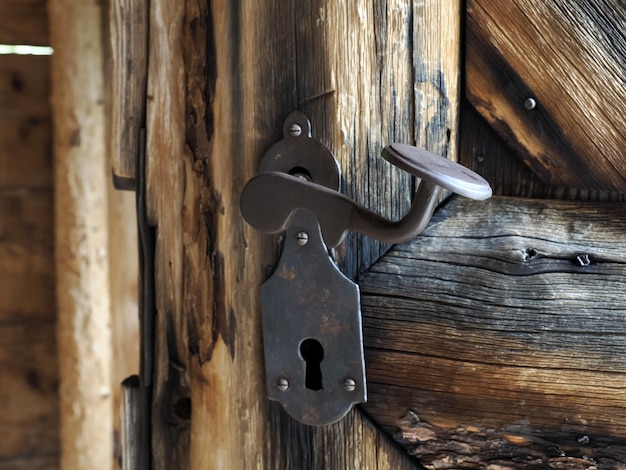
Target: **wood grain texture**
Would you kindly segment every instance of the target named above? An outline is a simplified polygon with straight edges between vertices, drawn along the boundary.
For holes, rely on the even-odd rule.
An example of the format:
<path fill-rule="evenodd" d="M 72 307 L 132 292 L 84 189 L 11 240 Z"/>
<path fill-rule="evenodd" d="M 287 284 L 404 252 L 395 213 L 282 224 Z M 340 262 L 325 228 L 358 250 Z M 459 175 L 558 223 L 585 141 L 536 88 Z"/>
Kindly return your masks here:
<path fill-rule="evenodd" d="M 155 468 L 274 468 L 278 460 L 288 467 L 331 468 L 388 468 L 409 468 L 415 464 L 355 411 L 347 421 L 317 430 L 288 421 L 278 406 L 267 402 L 263 373 L 258 290 L 266 268 L 275 262 L 276 240 L 258 234 L 242 220 L 238 207 L 239 194 L 246 181 L 253 176 L 263 152 L 282 135 L 282 121 L 292 109 L 303 109 L 312 120 L 314 135 L 332 148 L 344 169 L 346 193 L 373 209 L 397 218 L 410 203 L 413 184 L 381 161 L 381 147 L 394 140 L 418 144 L 444 155 L 456 157 L 460 4 L 454 2 L 444 11 L 438 2 L 329 2 L 301 3 L 285 0 L 244 3 L 216 1 L 209 5 L 158 1 L 151 2 L 147 116 L 146 179 L 147 218 L 156 228 L 155 276 L 156 326 L 152 448 Z M 344 270 L 353 274 L 366 266 L 386 248 L 353 237 L 343 258 Z"/>
<path fill-rule="evenodd" d="M 58 460 L 59 419 L 57 387 L 58 383 L 55 335 L 55 307 L 52 211 L 52 195 L 50 190 L 23 189 L 17 190 L 0 189 L 0 279 L 0 417 L 0 468 L 44 468 L 42 461 L 50 464 Z"/>
<path fill-rule="evenodd" d="M 120 403 L 121 429 L 120 429 L 122 448 L 122 452 L 119 460 L 118 467 L 127 470 L 140 470 L 149 466 L 147 465 L 142 465 L 142 455 L 143 449 L 142 442 L 144 438 L 140 433 L 145 432 L 139 424 L 143 418 L 141 415 L 144 407 L 140 380 L 137 374 L 129 377 L 122 382 L 122 399 Z"/>
<path fill-rule="evenodd" d="M 111 79 L 108 83 L 109 103 L 108 117 L 109 121 L 108 135 L 109 151 L 114 180 L 120 189 L 134 189 L 138 155 L 140 151 L 141 130 L 145 127 L 145 109 L 146 103 L 148 43 L 148 14 L 147 1 L 111 0 L 109 4 L 108 23 L 109 52 L 108 57 L 108 74 Z"/>
<path fill-rule="evenodd" d="M 52 184 L 51 132 L 49 97 L 50 89 L 50 58 L 46 56 L 28 56 L 4 55 L 0 61 L 0 144 L 3 154 L 0 160 L 0 188 L 32 187 L 51 188 Z"/>
<path fill-rule="evenodd" d="M 56 319 L 53 244 L 53 212 L 52 171 L 50 155 L 50 112 L 48 98 L 50 74 L 48 57 L 3 56 L 0 62 L 0 176 L 0 303 L 0 450 L 0 469 L 49 469 L 58 467 L 59 440 L 58 376 L 55 334 Z"/>
<path fill-rule="evenodd" d="M 61 467 L 68 468 L 112 469 L 113 464 L 113 426 L 111 376 L 112 345 L 111 334 L 107 184 L 108 179 L 105 131 L 105 101 L 103 67 L 102 13 L 100 2 L 92 1 L 78 3 L 65 0 L 54 0 L 49 3 L 51 44 L 55 51 L 52 60 L 52 103 L 54 127 L 55 247 L 58 316 L 56 341 L 59 346 L 60 409 L 61 423 Z"/>
<path fill-rule="evenodd" d="M 0 1 L 0 44 L 45 46 L 49 45 L 47 6 L 47 0 L 22 0 L 18 1 L 6 0 Z"/>
<path fill-rule="evenodd" d="M 527 198 L 622 202 L 626 201 L 626 193 L 620 193 L 612 191 L 605 191 L 559 187 L 546 184 L 519 159 L 514 151 L 465 99 L 461 107 L 461 132 L 459 156 L 459 163 L 483 176 L 490 184 L 495 195 Z"/>
<path fill-rule="evenodd" d="M 622 248 L 626 226 L 626 210 L 622 204 L 582 203 L 495 198 L 482 204 L 456 198 L 436 213 L 429 227 L 414 241 L 395 247 L 360 278 L 370 401 L 364 408 L 379 422 L 392 431 L 408 409 L 413 411 L 424 421 L 438 428 L 472 427 L 545 439 L 559 445 L 569 456 L 581 457 L 588 449 L 576 440 L 585 435 L 598 447 L 626 444 L 624 400 L 626 396 L 626 370 L 623 359 L 626 349 L 624 330 L 626 257 Z M 445 458 L 443 450 L 434 460 Z M 618 460 L 625 464 L 626 453 Z"/>
<path fill-rule="evenodd" d="M 400 431 L 396 436 L 399 441 L 410 447 L 410 453 L 418 458 L 427 469 L 455 469 L 459 468 L 523 470 L 534 469 L 550 470 L 554 469 L 573 470 L 623 470 L 626 457 L 626 446 L 611 439 L 572 432 L 544 432 L 539 436 L 514 430 L 498 430 L 471 425 L 467 426 L 455 426 L 450 423 L 441 423 L 431 424 L 422 420 L 414 412 L 409 412 L 399 423 Z"/>
<path fill-rule="evenodd" d="M 374 5 L 364 2 L 327 2 L 311 15 L 308 21 L 309 34 L 298 38 L 297 72 L 300 79 L 298 101 L 306 103 L 302 108 L 313 120 L 314 134 L 334 152 L 343 172 L 343 192 L 356 201 L 396 221 L 406 213 L 413 195 L 414 182 L 407 174 L 389 164 L 380 157 L 383 147 L 394 141 L 411 144 L 457 161 L 460 49 L 460 2 L 378 1 Z M 343 248 L 338 250 L 343 270 L 352 276 L 362 271 L 390 247 L 359 234 L 350 234 Z M 319 49 L 318 54 L 325 50 L 322 66 L 308 59 L 311 52 Z M 307 97 L 320 95 L 324 98 L 306 102 Z"/>
<path fill-rule="evenodd" d="M 473 105 L 512 146 L 531 169 L 547 184 L 569 188 L 624 192 L 626 183 L 622 169 L 625 163 L 623 149 L 626 145 L 622 116 L 626 107 L 626 89 L 623 85 L 626 80 L 626 11 L 618 0 L 540 2 L 533 0 L 518 0 L 507 2 L 472 0 L 467 3 L 466 93 Z M 537 102 L 536 109 L 524 109 L 524 100 L 532 96 Z"/>
<path fill-rule="evenodd" d="M 120 458 L 121 450 L 122 422 L 120 413 L 124 391 L 121 385 L 126 378 L 139 373 L 139 348 L 138 283 L 137 226 L 136 222 L 135 193 L 115 190 L 111 181 L 108 186 L 108 221 L 109 259 L 112 347 L 111 388 L 113 412 L 113 428 L 115 456 Z M 121 468 L 117 457 L 114 464 Z"/>
<path fill-rule="evenodd" d="M 154 344 L 150 345 L 154 350 L 155 369 L 152 373 L 154 398 L 151 417 L 153 425 L 151 429 L 153 469 L 183 468 L 189 466 L 190 416 L 189 372 L 190 360 L 185 339 L 187 335 L 187 316 L 183 306 L 183 239 L 182 226 L 184 183 L 183 157 L 185 150 L 185 72 L 182 52 L 182 39 L 185 5 L 181 2 L 151 2 L 149 25 L 150 30 L 146 136 L 146 174 L 145 179 L 146 217 L 151 224 L 158 227 L 154 260 L 156 295 L 156 308 Z"/>

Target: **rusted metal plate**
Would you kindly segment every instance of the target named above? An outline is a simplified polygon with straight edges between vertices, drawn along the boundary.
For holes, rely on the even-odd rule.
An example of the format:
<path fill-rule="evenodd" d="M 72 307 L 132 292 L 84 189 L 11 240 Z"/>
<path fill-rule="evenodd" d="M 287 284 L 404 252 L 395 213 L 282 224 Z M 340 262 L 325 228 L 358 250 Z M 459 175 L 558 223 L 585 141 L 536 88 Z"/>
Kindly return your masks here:
<path fill-rule="evenodd" d="M 261 286 L 263 336 L 268 393 L 270 398 L 278 401 L 292 417 L 306 424 L 317 425 L 328 424 L 339 420 L 357 403 L 366 401 L 366 393 L 359 292 L 358 286 L 342 274 L 330 257 L 322 239 L 317 218 L 310 211 L 298 211 L 286 233 L 284 250 L 274 274 Z"/>

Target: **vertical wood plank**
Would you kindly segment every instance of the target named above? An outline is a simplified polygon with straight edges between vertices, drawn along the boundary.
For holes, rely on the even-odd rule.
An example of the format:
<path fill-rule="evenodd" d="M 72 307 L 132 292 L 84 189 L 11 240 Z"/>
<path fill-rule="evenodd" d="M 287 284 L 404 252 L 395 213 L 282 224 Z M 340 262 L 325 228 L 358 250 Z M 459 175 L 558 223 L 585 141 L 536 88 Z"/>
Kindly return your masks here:
<path fill-rule="evenodd" d="M 138 154 L 140 150 L 140 138 L 141 130 L 145 125 L 145 107 L 147 79 L 148 39 L 148 0 L 135 1 L 123 0 L 111 0 L 109 4 L 108 25 L 109 52 L 108 56 L 109 94 L 109 129 L 108 142 L 112 169 L 116 186 L 122 189 L 134 189 Z"/>
<path fill-rule="evenodd" d="M 412 199 L 414 184 L 409 176 L 379 157 L 383 147 L 393 141 L 412 144 L 456 161 L 458 133 L 460 40 L 461 2 L 410 2 L 387 0 L 373 4 L 363 1 L 320 2 L 308 24 L 309 34 L 299 38 L 297 69 L 299 79 L 298 100 L 312 120 L 316 137 L 329 146 L 340 162 L 344 179 L 343 191 L 358 202 L 392 219 L 400 219 L 406 212 Z M 358 234 L 350 234 L 344 246 L 339 249 L 343 270 L 353 277 L 364 270 L 390 247 Z M 308 59 L 316 51 L 324 51 L 321 65 Z"/>
<path fill-rule="evenodd" d="M 52 99 L 54 130 L 56 234 L 55 239 L 58 314 L 57 335 L 59 352 L 61 432 L 61 465 L 65 468 L 111 469 L 112 462 L 111 356 L 108 245 L 107 182 L 105 142 L 105 123 L 102 40 L 101 33 L 101 5 L 95 1 L 77 3 L 65 0 L 52 0 L 49 4 L 51 43 L 55 50 L 52 60 Z"/>
<path fill-rule="evenodd" d="M 139 353 L 138 282 L 137 225 L 136 220 L 135 193 L 116 190 L 109 180 L 108 189 L 109 282 L 110 289 L 112 357 L 111 380 L 113 415 L 113 427 L 115 468 L 124 468 L 120 463 L 122 443 L 122 425 L 120 413 L 124 391 L 121 383 L 128 377 L 139 373 Z"/>
<path fill-rule="evenodd" d="M 141 444 L 143 437 L 141 434 L 142 430 L 139 424 L 142 420 L 141 411 L 143 409 L 141 388 L 138 376 L 131 376 L 122 382 L 122 398 L 119 404 L 120 408 L 121 424 L 120 430 L 122 444 L 121 461 L 119 467 L 125 470 L 140 470 L 145 467 L 141 467 L 141 458 L 142 448 Z"/>
<path fill-rule="evenodd" d="M 153 390 L 155 404 L 152 408 L 152 433 L 153 465 L 155 469 L 184 468 L 188 466 L 190 430 L 189 417 L 189 355 L 186 345 L 187 323 L 183 309 L 183 274 L 182 227 L 181 220 L 183 208 L 184 172 L 182 157 L 184 153 L 185 109 L 185 73 L 182 52 L 182 41 L 185 6 L 183 2 L 159 1 L 151 1 L 149 25 L 148 90 L 146 110 L 146 216 L 151 224 L 157 226 L 154 271 L 156 291 L 155 301 L 157 314 L 155 320 Z"/>

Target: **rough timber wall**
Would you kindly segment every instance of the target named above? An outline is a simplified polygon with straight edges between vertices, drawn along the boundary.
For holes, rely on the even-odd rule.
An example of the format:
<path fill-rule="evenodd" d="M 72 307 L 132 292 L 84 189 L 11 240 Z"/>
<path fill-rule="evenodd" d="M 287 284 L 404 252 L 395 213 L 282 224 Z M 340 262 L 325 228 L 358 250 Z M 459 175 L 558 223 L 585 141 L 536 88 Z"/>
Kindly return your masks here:
<path fill-rule="evenodd" d="M 0 437 L 0 469 L 41 469 L 56 468 L 59 448 L 58 439 L 57 368 L 55 336 L 55 288 L 53 250 L 52 167 L 50 151 L 49 56 L 0 55 Z M 0 44 L 48 45 L 45 2 L 26 1 L 17 3 L 2 0 L 0 4 Z"/>

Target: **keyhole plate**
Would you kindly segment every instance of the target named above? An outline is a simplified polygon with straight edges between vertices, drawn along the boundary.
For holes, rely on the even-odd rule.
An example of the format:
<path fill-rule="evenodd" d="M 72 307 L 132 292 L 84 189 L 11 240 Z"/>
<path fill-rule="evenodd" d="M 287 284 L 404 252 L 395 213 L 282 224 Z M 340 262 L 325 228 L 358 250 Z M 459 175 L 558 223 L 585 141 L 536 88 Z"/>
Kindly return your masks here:
<path fill-rule="evenodd" d="M 261 287 L 263 336 L 267 383 L 269 398 L 280 402 L 289 415 L 301 422 L 311 425 L 325 425 L 339 420 L 357 403 L 366 402 L 366 389 L 359 293 L 358 286 L 342 274 L 329 256 L 321 235 L 316 216 L 308 211 L 300 210 L 295 215 L 285 234 L 285 244 L 280 261 L 273 275 Z"/>

